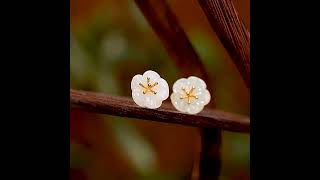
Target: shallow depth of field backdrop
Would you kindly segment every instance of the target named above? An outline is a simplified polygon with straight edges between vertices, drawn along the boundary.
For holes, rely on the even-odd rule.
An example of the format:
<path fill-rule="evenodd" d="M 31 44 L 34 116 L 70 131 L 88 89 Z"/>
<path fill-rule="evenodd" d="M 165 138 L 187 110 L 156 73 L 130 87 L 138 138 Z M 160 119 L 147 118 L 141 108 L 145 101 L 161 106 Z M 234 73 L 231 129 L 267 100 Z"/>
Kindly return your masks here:
<path fill-rule="evenodd" d="M 156 71 L 167 80 L 171 90 L 173 82 L 180 78 L 177 74 L 178 70 L 170 59 L 160 41 L 140 12 L 133 0 L 70 0 L 70 12 L 70 40 L 71 88 L 105 93 L 110 95 L 131 96 L 130 82 L 134 75 L 150 69 Z M 189 179 L 197 147 L 200 139 L 197 128 L 185 126 L 138 120 L 126 118 L 82 112 L 71 110 L 70 125 L 70 179 L 104 180 L 109 179 L 168 179 L 172 180 Z M 196 0 L 168 0 L 169 5 L 177 16 L 179 21 L 213 78 L 216 91 L 212 96 L 216 97 L 218 109 L 241 114 L 249 115 L 249 92 L 230 58 L 207 21 L 204 14 Z M 249 134 L 233 133 L 223 131 L 221 180 L 250 180 L 250 147 Z M 250 26 L 249 0 L 240 1 L 232 0 L 249 30 Z"/>

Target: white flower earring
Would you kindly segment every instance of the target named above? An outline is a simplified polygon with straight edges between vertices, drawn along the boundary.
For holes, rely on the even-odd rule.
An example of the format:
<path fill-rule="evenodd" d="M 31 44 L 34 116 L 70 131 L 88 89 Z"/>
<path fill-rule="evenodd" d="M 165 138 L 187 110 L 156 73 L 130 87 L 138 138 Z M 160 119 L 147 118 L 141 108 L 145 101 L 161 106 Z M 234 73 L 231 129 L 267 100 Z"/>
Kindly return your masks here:
<path fill-rule="evenodd" d="M 173 92 L 170 97 L 173 105 L 177 110 L 185 113 L 192 114 L 196 114 L 202 111 L 205 105 L 206 105 L 210 102 L 211 96 L 209 92 L 206 88 L 207 88 L 206 84 L 203 80 L 199 78 L 194 76 L 191 76 L 187 78 L 182 78 L 176 81 L 173 86 Z"/>
<path fill-rule="evenodd" d="M 132 97 L 135 103 L 140 106 L 143 107 L 151 109 L 155 109 L 160 107 L 162 103 L 162 101 L 166 100 L 169 96 L 169 87 L 166 81 L 160 77 L 160 75 L 154 71 L 148 70 L 142 75 L 138 74 L 133 77 L 131 83 Z"/>

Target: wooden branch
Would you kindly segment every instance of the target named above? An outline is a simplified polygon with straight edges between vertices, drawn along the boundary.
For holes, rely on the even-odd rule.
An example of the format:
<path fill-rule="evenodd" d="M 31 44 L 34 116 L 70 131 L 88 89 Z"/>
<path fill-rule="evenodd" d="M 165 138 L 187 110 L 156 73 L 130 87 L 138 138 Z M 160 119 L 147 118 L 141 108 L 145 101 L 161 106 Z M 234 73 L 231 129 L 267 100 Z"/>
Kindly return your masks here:
<path fill-rule="evenodd" d="M 244 80 L 247 87 L 250 88 L 250 34 L 245 27 L 238 14 L 231 0 L 198 0 L 203 10 L 206 15 L 209 22 L 227 51 L 231 57 L 241 75 Z"/>
<path fill-rule="evenodd" d="M 151 26 L 153 30 L 159 38 L 163 44 L 167 51 L 170 56 L 175 63 L 182 75 L 186 77 L 192 75 L 197 76 L 205 80 L 209 87 L 212 87 L 212 82 L 209 77 L 201 60 L 192 46 L 190 41 L 188 39 L 186 34 L 178 22 L 177 18 L 174 14 L 170 9 L 166 1 L 167 0 L 135 0 L 136 4 L 143 14 Z"/>
<path fill-rule="evenodd" d="M 217 110 L 205 109 L 200 113 L 196 115 L 183 114 L 175 110 L 171 103 L 166 102 L 158 109 L 150 109 L 144 108 L 137 106 L 131 98 L 125 97 L 119 97 L 106 95 L 99 93 L 90 92 L 70 89 L 70 100 L 71 108 L 80 109 L 89 112 L 99 113 L 119 116 L 135 118 L 156 121 L 161 122 L 178 124 L 197 127 L 208 128 L 218 128 L 223 130 L 236 132 L 249 133 L 250 129 L 250 119 L 247 117 Z"/>

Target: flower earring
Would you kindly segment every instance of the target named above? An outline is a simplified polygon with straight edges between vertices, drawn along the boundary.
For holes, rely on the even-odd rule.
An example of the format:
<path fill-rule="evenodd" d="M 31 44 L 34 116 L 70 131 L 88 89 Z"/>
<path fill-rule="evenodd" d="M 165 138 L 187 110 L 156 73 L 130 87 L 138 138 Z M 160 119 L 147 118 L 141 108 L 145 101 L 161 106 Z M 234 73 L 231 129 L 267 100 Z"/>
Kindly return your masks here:
<path fill-rule="evenodd" d="M 131 83 L 132 97 L 134 101 L 137 105 L 151 109 L 155 109 L 160 107 L 162 103 L 162 101 L 166 100 L 169 96 L 169 88 L 168 84 L 165 80 L 161 78 L 159 74 L 153 71 L 149 70 L 142 75 L 138 74 L 133 77 Z"/>
<path fill-rule="evenodd" d="M 206 105 L 210 102 L 211 96 L 209 92 L 206 88 L 206 84 L 203 80 L 199 78 L 194 76 L 189 76 L 191 77 L 178 79 L 174 84 L 173 87 L 173 92 L 170 97 L 172 103 L 175 108 L 179 111 L 190 114 L 196 114 L 202 111 L 205 105 Z"/>

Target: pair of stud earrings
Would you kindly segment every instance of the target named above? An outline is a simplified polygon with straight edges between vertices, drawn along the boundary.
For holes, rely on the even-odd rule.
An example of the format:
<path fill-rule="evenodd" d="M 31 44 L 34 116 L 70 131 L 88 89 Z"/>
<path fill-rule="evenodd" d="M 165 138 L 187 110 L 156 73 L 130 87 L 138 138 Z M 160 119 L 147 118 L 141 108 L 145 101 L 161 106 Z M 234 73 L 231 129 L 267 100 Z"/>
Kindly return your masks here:
<path fill-rule="evenodd" d="M 179 111 L 185 113 L 192 114 L 196 114 L 202 111 L 205 105 L 206 105 L 210 102 L 211 96 L 207 88 L 206 84 L 203 80 L 199 78 L 194 76 L 189 76 L 191 77 L 178 79 L 173 85 L 173 92 L 170 97 L 172 103 L 175 108 Z M 169 87 L 167 82 L 157 73 L 153 71 L 149 70 L 142 75 L 138 74 L 133 77 L 131 83 L 132 97 L 134 101 L 137 105 L 145 108 L 154 109 L 159 108 L 164 100 L 166 100 L 169 96 Z"/>

